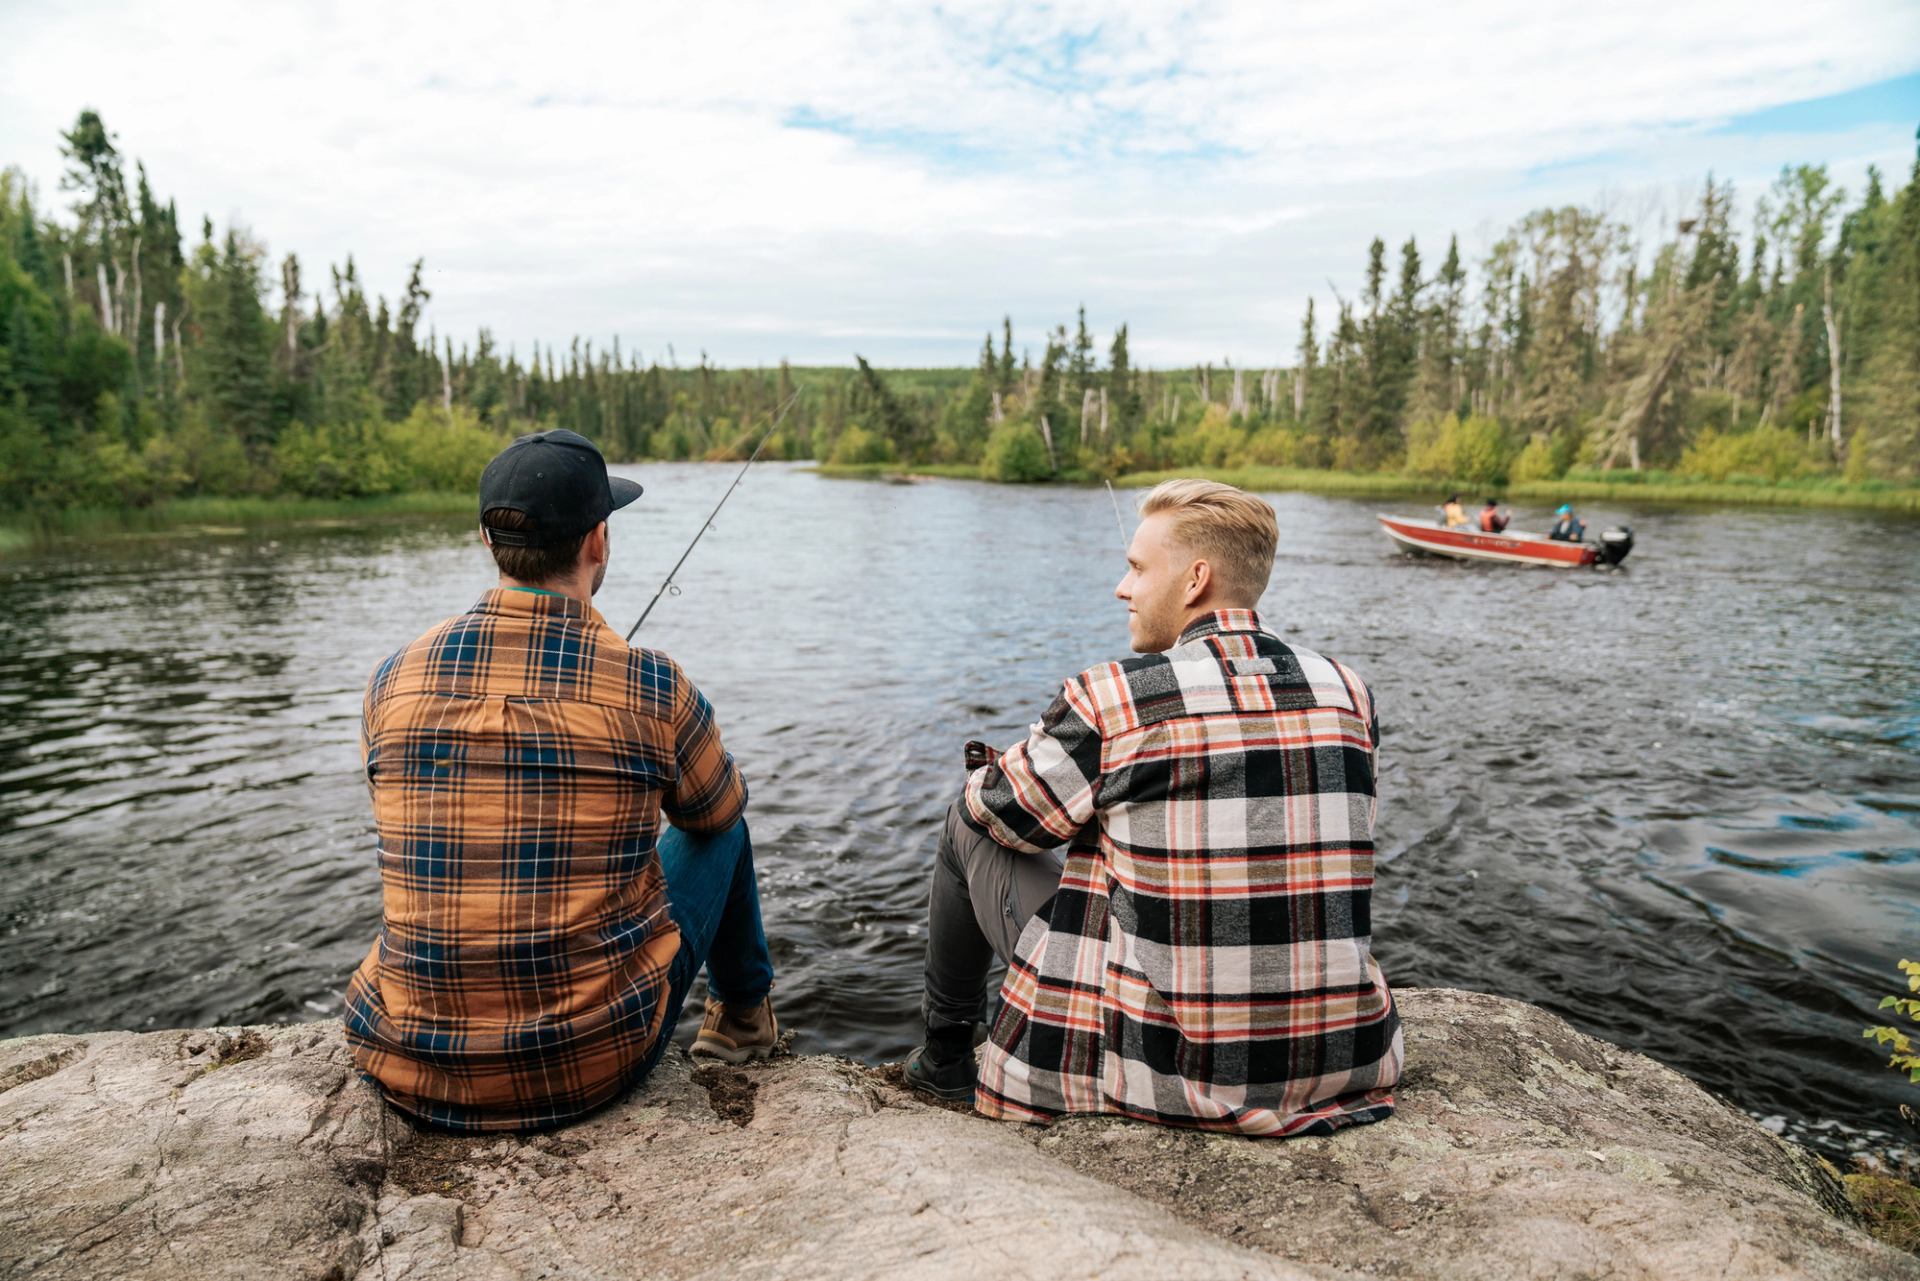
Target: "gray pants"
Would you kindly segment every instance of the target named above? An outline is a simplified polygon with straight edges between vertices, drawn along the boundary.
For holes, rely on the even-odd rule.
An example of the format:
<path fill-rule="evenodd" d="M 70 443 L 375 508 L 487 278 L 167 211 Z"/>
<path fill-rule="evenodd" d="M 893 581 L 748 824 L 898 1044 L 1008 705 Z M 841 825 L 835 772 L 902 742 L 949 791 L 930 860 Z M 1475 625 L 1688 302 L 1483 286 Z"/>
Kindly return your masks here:
<path fill-rule="evenodd" d="M 1034 855 L 1009 849 L 971 827 L 963 816 L 964 802 L 956 802 L 950 809 L 937 846 L 930 893 L 923 1015 L 930 1030 L 970 1026 L 984 1018 L 988 978 L 997 959 L 1003 966 L 1011 957 L 1024 926 L 1056 893 L 1065 858 L 1059 850 Z"/>

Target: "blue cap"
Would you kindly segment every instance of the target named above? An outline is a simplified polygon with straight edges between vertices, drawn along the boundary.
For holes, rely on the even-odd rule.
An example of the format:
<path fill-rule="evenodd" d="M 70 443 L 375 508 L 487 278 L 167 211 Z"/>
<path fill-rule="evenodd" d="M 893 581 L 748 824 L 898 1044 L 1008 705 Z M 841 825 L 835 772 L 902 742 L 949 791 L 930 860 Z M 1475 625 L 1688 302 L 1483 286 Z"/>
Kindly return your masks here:
<path fill-rule="evenodd" d="M 1561 504 L 1556 510 L 1556 515 L 1570 514 L 1572 508 L 1566 504 Z"/>

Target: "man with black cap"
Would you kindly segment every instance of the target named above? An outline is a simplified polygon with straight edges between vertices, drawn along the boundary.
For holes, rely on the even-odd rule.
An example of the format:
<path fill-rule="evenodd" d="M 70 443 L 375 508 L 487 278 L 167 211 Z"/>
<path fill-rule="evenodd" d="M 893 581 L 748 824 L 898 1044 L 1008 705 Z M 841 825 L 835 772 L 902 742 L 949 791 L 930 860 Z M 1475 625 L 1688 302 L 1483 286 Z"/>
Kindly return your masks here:
<path fill-rule="evenodd" d="M 609 563 L 608 515 L 642 495 L 640 484 L 608 475 L 602 454 L 583 436 L 558 429 L 519 438 L 486 467 L 480 486 L 481 535 L 499 568 L 499 587 L 380 664 L 370 679 L 363 710 L 362 754 L 373 802 L 383 889 L 383 928 L 349 987 L 345 1025 L 356 1063 L 396 1107 L 432 1125 L 472 1131 L 540 1129 L 568 1122 L 615 1098 L 659 1061 L 695 976 L 705 966 L 712 995 L 693 1052 L 739 1062 L 769 1054 L 779 1034 L 768 996 L 773 980 L 744 816 L 746 788 L 718 733 L 711 706 L 673 660 L 658 651 L 630 648 L 590 604 Z"/>

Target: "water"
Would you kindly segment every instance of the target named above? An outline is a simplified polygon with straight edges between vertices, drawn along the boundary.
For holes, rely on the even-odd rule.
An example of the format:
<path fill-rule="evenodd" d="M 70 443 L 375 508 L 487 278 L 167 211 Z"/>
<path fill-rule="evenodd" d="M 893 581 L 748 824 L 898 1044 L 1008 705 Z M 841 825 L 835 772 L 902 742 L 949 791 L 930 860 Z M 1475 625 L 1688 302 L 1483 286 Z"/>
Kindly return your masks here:
<path fill-rule="evenodd" d="M 1262 610 L 1287 636 L 1345 659 L 1370 679 L 1382 712 L 1384 768 L 1375 946 L 1393 983 L 1473 987 L 1527 999 L 1688 1073 L 1776 1127 L 1834 1153 L 1895 1147 L 1907 1086 L 1859 1035 L 1920 939 L 1920 523 L 1845 513 L 1589 509 L 1590 525 L 1629 519 L 1639 541 L 1626 573 L 1565 572 L 1421 560 L 1395 553 L 1366 502 L 1277 494 L 1283 546 Z M 0 563 L 0 1034 L 329 1018 L 379 922 L 369 814 L 355 743 L 361 693 L 373 663 L 483 591 L 490 565 L 461 521 L 116 545 Z M 676 655 L 711 698 L 747 777 L 782 1014 L 812 1050 L 897 1058 L 916 1038 L 925 872 L 967 737 L 1013 742 L 1070 672 L 1125 652 L 1118 535 L 1104 491 L 836 481 L 769 466 L 749 477 L 649 622 L 643 639 Z M 648 495 L 614 522 L 614 561 L 599 603 L 624 631 L 731 475 L 685 464 L 634 469 Z"/>

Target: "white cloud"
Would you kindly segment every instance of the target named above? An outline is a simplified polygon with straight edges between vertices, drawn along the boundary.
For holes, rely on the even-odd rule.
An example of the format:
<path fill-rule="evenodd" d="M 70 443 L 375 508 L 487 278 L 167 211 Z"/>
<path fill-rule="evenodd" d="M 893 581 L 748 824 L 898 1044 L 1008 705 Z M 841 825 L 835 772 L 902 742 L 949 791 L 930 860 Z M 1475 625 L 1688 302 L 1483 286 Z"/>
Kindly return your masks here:
<path fill-rule="evenodd" d="M 966 361 L 1003 310 L 1030 340 L 1084 299 L 1100 327 L 1127 318 L 1146 359 L 1271 361 L 1290 349 L 1304 297 L 1354 280 L 1368 238 L 1419 235 L 1431 261 L 1456 229 L 1465 248 L 1534 205 L 1629 192 L 1673 193 L 1711 167 L 1752 187 L 1788 160 L 1831 161 L 1846 175 L 1874 158 L 1905 172 L 1906 129 L 1769 139 L 1710 132 L 1739 113 L 1880 81 L 1920 67 L 1920 8 L 1866 0 L 1816 7 L 1641 2 L 1542 14 L 1539 4 L 1098 6 L 1092 4 L 573 6 L 93 6 L 0 15 L 0 157 L 22 164 L 54 197 L 59 133 L 82 105 L 96 106 L 187 218 L 239 219 L 316 270 L 353 252 L 374 287 L 396 290 L 413 256 L 427 258 L 435 324 L 462 337 L 484 324 L 519 347 L 580 334 L 742 363 L 778 360 Z"/>

